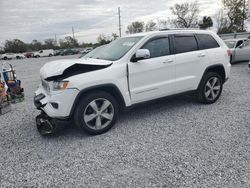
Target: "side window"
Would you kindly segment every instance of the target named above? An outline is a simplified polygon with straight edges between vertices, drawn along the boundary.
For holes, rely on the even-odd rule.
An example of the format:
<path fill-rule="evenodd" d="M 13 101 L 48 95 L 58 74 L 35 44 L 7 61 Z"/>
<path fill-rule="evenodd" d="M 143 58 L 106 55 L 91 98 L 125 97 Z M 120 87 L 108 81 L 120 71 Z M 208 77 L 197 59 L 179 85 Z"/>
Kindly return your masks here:
<path fill-rule="evenodd" d="M 39 53 L 43 53 L 42 49 Z"/>
<path fill-rule="evenodd" d="M 237 48 L 244 43 L 243 42 L 242 40 L 239 40 L 236 45 L 236 49 Z"/>
<path fill-rule="evenodd" d="M 198 50 L 198 45 L 196 40 L 194 36 L 175 36 L 174 39 L 175 48 L 175 52 L 176 54 L 181 53 L 189 52 Z"/>
<path fill-rule="evenodd" d="M 196 36 L 198 39 L 200 43 L 200 49 L 207 49 L 216 48 L 220 47 L 216 40 L 210 35 L 206 34 L 197 34 Z"/>
<path fill-rule="evenodd" d="M 142 48 L 143 49 L 148 49 L 150 52 L 150 57 L 153 58 L 169 55 L 170 55 L 169 39 L 165 37 L 166 38 L 160 38 L 153 40 L 150 41 L 145 44 Z"/>

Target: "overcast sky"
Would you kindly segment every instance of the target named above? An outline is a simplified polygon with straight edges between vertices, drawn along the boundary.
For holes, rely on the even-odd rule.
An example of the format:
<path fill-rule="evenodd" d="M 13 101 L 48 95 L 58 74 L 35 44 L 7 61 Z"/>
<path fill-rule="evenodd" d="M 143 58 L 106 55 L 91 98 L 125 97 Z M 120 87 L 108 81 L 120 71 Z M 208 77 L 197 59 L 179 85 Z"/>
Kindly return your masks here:
<path fill-rule="evenodd" d="M 0 0 L 0 44 L 3 44 L 4 40 L 18 38 L 26 42 L 31 42 L 33 39 L 42 40 L 49 38 L 54 38 L 56 33 L 58 39 L 62 38 L 66 35 L 72 35 L 71 28 L 74 27 L 77 39 L 80 41 L 91 42 L 95 42 L 98 35 L 102 33 L 105 34 L 118 33 L 118 22 L 117 7 L 121 6 L 122 27 L 124 33 L 127 25 L 136 20 L 167 19 L 170 15 L 169 7 L 176 3 L 180 3 L 189 0 L 154 0 L 150 1 L 146 0 L 56 0 Z M 209 16 L 213 16 L 221 6 L 220 0 L 199 0 L 199 3 L 201 11 L 200 16 L 208 15 Z"/>

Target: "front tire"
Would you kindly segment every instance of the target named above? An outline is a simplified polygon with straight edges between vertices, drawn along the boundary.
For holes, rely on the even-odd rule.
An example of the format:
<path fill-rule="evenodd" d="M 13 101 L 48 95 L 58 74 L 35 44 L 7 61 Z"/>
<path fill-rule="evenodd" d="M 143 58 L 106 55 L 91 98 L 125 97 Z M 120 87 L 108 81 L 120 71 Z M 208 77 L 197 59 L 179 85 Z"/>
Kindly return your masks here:
<path fill-rule="evenodd" d="M 197 97 L 199 102 L 206 104 L 212 104 L 216 102 L 219 98 L 222 92 L 223 86 L 223 82 L 222 78 L 219 74 L 212 72 L 208 72 L 202 79 L 202 80 L 197 91 Z"/>
<path fill-rule="evenodd" d="M 92 92 L 87 94 L 87 95 L 82 98 L 77 107 L 75 112 L 74 119 L 76 126 L 80 129 L 82 129 L 88 133 L 92 135 L 96 135 L 104 133 L 111 129 L 112 127 L 115 123 L 117 119 L 118 113 L 118 106 L 117 102 L 113 96 L 106 92 L 102 91 L 95 91 L 97 92 Z"/>

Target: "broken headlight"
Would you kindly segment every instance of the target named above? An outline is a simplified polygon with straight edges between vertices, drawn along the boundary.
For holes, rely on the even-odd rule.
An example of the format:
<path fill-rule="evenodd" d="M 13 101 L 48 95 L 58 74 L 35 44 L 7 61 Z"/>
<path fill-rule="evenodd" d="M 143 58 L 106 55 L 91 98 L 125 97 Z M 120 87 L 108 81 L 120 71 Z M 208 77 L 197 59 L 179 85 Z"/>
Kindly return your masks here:
<path fill-rule="evenodd" d="M 67 89 L 69 81 L 54 81 L 53 84 L 53 90 L 62 90 Z"/>

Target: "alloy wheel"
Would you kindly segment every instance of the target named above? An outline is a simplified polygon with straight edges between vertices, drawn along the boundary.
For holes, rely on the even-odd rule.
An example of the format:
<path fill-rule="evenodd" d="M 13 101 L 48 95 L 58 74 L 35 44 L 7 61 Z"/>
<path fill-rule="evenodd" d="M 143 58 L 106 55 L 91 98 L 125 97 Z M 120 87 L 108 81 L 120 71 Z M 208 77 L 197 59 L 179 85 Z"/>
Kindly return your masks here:
<path fill-rule="evenodd" d="M 112 104 L 109 100 L 101 98 L 100 99 L 96 99 L 89 103 L 85 109 L 84 114 L 84 121 L 88 127 L 92 129 L 99 130 L 106 128 L 111 122 L 113 120 L 114 114 L 114 108 Z"/>
<path fill-rule="evenodd" d="M 210 78 L 207 82 L 205 86 L 205 96 L 208 100 L 212 101 L 216 99 L 219 96 L 221 88 L 221 84 L 220 80 L 216 77 L 211 77 L 213 78 Z"/>

